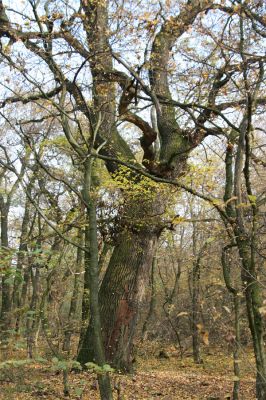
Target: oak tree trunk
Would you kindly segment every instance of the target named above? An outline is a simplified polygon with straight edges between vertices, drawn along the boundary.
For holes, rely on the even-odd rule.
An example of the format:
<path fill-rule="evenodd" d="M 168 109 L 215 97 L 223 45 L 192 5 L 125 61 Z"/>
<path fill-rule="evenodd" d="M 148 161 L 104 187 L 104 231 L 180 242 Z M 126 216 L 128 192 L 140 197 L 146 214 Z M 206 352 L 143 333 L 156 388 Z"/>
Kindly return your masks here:
<path fill-rule="evenodd" d="M 149 275 L 149 272 L 156 246 L 157 239 L 156 235 L 149 235 L 145 234 L 142 238 L 140 235 L 126 234 L 114 248 L 107 271 L 104 277 L 99 293 L 103 338 L 106 354 L 106 360 L 120 370 L 130 372 L 132 369 L 132 357 L 133 339 L 135 331 L 139 307 L 144 294 Z M 83 343 L 78 356 L 78 361 L 82 362 L 95 359 L 93 348 L 91 345 L 91 323 L 87 330 Z"/>
<path fill-rule="evenodd" d="M 156 287 L 155 276 L 157 264 L 157 259 L 156 254 L 153 258 L 152 264 L 151 275 L 151 295 L 150 299 L 149 310 L 146 318 L 143 325 L 142 332 L 142 340 L 145 341 L 147 337 L 148 330 L 148 326 L 155 312 L 156 304 Z"/>

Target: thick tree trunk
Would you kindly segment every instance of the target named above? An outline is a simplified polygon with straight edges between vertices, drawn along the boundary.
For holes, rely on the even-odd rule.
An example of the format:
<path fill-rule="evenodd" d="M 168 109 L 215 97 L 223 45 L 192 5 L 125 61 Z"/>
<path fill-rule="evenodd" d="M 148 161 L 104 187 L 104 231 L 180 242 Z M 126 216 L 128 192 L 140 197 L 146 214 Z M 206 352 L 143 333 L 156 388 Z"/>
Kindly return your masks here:
<path fill-rule="evenodd" d="M 137 321 L 138 311 L 145 289 L 148 280 L 150 268 L 156 247 L 157 239 L 156 235 L 148 235 L 146 231 L 143 235 L 131 233 L 121 237 L 119 242 L 115 247 L 106 273 L 99 292 L 102 325 L 107 361 L 120 370 L 127 371 L 131 371 L 132 367 L 132 355 L 133 339 Z M 78 356 L 78 360 L 83 364 L 89 360 L 94 360 L 95 356 L 91 344 L 91 324 L 90 324 L 85 336 L 82 347 Z"/>
<path fill-rule="evenodd" d="M 156 304 L 156 290 L 155 275 L 157 264 L 157 259 L 156 254 L 153 258 L 152 264 L 151 277 L 151 295 L 150 299 L 149 310 L 142 329 L 142 340 L 145 341 L 147 337 L 148 330 L 148 326 L 155 312 Z"/>
<path fill-rule="evenodd" d="M 106 241 L 103 245 L 99 258 L 99 273 L 100 285 L 103 278 L 105 272 L 104 269 L 106 263 L 107 258 L 109 258 L 111 253 L 112 253 L 113 248 L 112 245 L 107 242 Z"/>

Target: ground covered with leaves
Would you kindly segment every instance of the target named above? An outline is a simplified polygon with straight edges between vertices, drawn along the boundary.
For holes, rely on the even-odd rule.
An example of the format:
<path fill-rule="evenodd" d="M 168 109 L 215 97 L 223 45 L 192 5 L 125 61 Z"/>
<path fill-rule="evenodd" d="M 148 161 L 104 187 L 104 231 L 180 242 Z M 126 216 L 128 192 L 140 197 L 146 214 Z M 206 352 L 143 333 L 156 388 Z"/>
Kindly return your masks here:
<path fill-rule="evenodd" d="M 234 380 L 232 356 L 228 353 L 218 349 L 206 351 L 203 357 L 203 365 L 194 365 L 191 355 L 187 354 L 181 359 L 171 347 L 165 349 L 164 357 L 159 357 L 159 346 L 143 345 L 137 350 L 136 363 L 136 374 L 130 375 L 111 374 L 114 387 L 114 399 L 125 400 L 139 400 L 162 399 L 166 400 L 207 399 L 211 400 L 230 399 Z M 17 352 L 16 361 L 10 361 L 6 364 L 1 363 L 0 374 L 0 381 L 1 389 L 0 400 L 19 400 L 46 399 L 50 400 L 63 399 L 95 400 L 100 399 L 95 374 L 89 371 L 76 373 L 70 371 L 69 378 L 70 397 L 65 397 L 63 391 L 63 374 L 62 370 L 55 368 L 54 362 L 39 358 L 33 362 L 27 363 L 22 353 Z M 245 349 L 241 353 L 240 363 L 241 367 L 240 399 L 250 400 L 255 399 L 254 388 L 255 384 L 254 363 L 252 356 L 252 352 Z"/>

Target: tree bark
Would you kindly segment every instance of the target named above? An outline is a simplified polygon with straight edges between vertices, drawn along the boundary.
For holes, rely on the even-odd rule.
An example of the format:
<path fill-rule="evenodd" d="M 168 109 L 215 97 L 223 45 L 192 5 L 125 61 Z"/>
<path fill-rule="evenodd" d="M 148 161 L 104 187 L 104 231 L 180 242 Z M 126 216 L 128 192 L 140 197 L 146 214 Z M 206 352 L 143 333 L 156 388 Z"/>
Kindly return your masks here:
<path fill-rule="evenodd" d="M 73 290 L 71 298 L 70 306 L 67 324 L 64 337 L 63 350 L 69 353 L 70 349 L 71 337 L 73 333 L 75 317 L 77 313 L 78 300 L 80 288 L 80 275 L 83 262 L 83 256 L 81 248 L 77 248 L 76 267 L 74 277 L 74 281 Z M 77 237 L 78 243 L 82 245 L 83 241 L 83 234 L 81 229 L 79 229 Z"/>
<path fill-rule="evenodd" d="M 230 248 L 236 245 L 233 243 L 229 245 L 224 247 L 222 251 L 221 264 L 222 264 L 224 281 L 229 292 L 233 295 L 234 307 L 234 331 L 235 335 L 234 342 L 234 350 L 233 354 L 234 362 L 234 374 L 235 378 L 233 390 L 233 400 L 239 400 L 240 377 L 239 354 L 240 332 L 240 313 L 239 306 L 240 308 L 239 294 L 239 290 L 232 285 L 230 273 L 230 263 L 227 259 L 227 252 Z"/>
<path fill-rule="evenodd" d="M 12 297 L 13 309 L 17 310 L 18 314 L 15 321 L 15 328 L 17 332 L 19 329 L 21 315 L 20 314 L 20 308 L 24 303 L 24 292 L 26 288 L 25 285 L 27 285 L 27 274 L 26 270 L 23 277 L 23 269 L 25 266 L 26 254 L 28 250 L 28 241 L 30 218 L 30 201 L 27 197 L 26 199 L 23 219 L 21 227 L 21 232 L 19 248 L 17 259 L 17 263 L 16 274 L 14 281 Z M 31 181 L 27 188 L 30 194 L 32 183 Z M 23 300 L 22 297 L 22 291 L 23 293 Z M 30 270 L 28 274 L 30 276 Z M 28 266 L 25 268 L 28 269 Z"/>
<path fill-rule="evenodd" d="M 157 236 L 139 235 L 127 234 L 121 237 L 119 242 L 115 247 L 106 273 L 101 286 L 99 294 L 103 336 L 107 361 L 120 370 L 129 372 L 132 371 L 132 358 L 133 338 L 135 331 L 139 307 L 145 291 L 145 286 L 149 275 L 150 265 L 156 248 Z M 82 347 L 79 352 L 78 359 L 82 364 L 84 361 L 96 359 L 91 344 L 91 324 L 90 324 L 85 336 Z"/>
<path fill-rule="evenodd" d="M 32 291 L 32 295 L 29 309 L 27 313 L 26 327 L 27 343 L 27 349 L 28 357 L 32 359 L 34 357 L 35 347 L 35 334 L 37 329 L 38 323 L 37 308 L 39 297 L 39 287 L 40 275 L 40 271 L 38 267 L 34 271 L 31 265 L 31 271 Z"/>
<path fill-rule="evenodd" d="M 153 258 L 152 264 L 151 275 L 151 295 L 150 299 L 149 310 L 146 318 L 143 325 L 142 332 L 142 341 L 145 341 L 147 337 L 148 327 L 149 324 L 154 314 L 156 306 L 156 289 L 155 274 L 157 266 L 157 261 L 156 254 Z"/>
<path fill-rule="evenodd" d="M 86 209 L 85 241 L 85 247 L 89 256 L 85 257 L 86 269 L 89 273 L 90 311 L 91 318 L 90 323 L 92 343 L 94 351 L 94 357 L 95 363 L 102 368 L 106 363 L 105 353 L 104 349 L 99 302 L 99 283 L 98 248 L 97 227 L 96 208 L 91 191 L 91 176 L 92 160 L 90 159 L 84 163 L 84 173 L 83 196 Z M 102 371 L 98 376 L 101 399 L 104 400 L 113 400 L 110 378 L 108 372 Z M 86 336 L 83 342 L 83 344 L 86 343 Z"/>
<path fill-rule="evenodd" d="M 264 346 L 264 324 L 262 315 L 260 309 L 263 305 L 262 294 L 262 290 L 260 286 L 260 282 L 258 281 L 254 261 L 251 256 L 252 252 L 250 246 L 249 238 L 238 234 L 237 239 L 239 254 L 242 261 L 242 273 L 241 275 L 246 299 L 246 303 L 249 326 L 251 332 L 255 357 L 257 373 L 256 380 L 256 395 L 258 400 L 262 400 L 266 398 L 266 362 Z"/>
<path fill-rule="evenodd" d="M 257 209 L 255 204 L 249 204 L 251 212 L 251 226 L 245 218 L 243 204 L 242 174 L 244 171 L 245 187 L 247 195 L 252 195 L 249 173 L 249 161 L 250 153 L 248 136 L 250 135 L 251 127 L 251 115 L 248 110 L 241 123 L 235 164 L 234 179 L 234 195 L 237 197 L 235 210 L 236 220 L 234 226 L 234 235 L 242 265 L 241 272 L 242 283 L 246 299 L 246 303 L 249 326 L 251 332 L 255 357 L 257 373 L 256 380 L 256 393 L 258 400 L 266 399 L 266 361 L 264 345 L 264 324 L 260 309 L 263 305 L 262 294 L 262 289 L 257 278 L 257 270 L 255 252 L 256 241 Z"/>
<path fill-rule="evenodd" d="M 199 255 L 193 264 L 192 275 L 192 337 L 193 355 L 194 363 L 198 364 L 202 363 L 200 348 L 200 330 L 199 332 L 200 314 L 199 294 L 200 288 L 200 269 L 201 255 Z"/>
<path fill-rule="evenodd" d="M 262 296 L 262 289 L 257 278 L 257 270 L 255 252 L 257 213 L 256 205 L 250 202 L 249 207 L 251 211 L 250 216 L 250 221 L 245 218 L 243 203 L 243 184 L 242 175 L 244 171 L 246 195 L 252 195 L 249 173 L 249 164 L 250 150 L 248 144 L 251 127 L 251 115 L 249 112 L 244 114 L 240 127 L 236 153 L 234 175 L 233 172 L 233 147 L 232 143 L 228 143 L 226 155 L 226 185 L 224 198 L 226 206 L 226 211 L 228 216 L 231 220 L 231 227 L 227 226 L 227 230 L 229 235 L 237 247 L 241 264 L 241 277 L 243 289 L 245 295 L 248 320 L 253 344 L 257 373 L 256 378 L 256 393 L 257 399 L 262 400 L 266 398 L 266 362 L 263 337 L 264 335 L 264 324 L 260 309 L 263 305 Z M 235 197 L 234 207 L 230 200 L 233 193 Z M 233 131 L 231 140 L 236 141 Z"/>
<path fill-rule="evenodd" d="M 1 207 L 1 250 L 4 261 L 3 260 L 4 266 L 4 274 L 2 278 L 2 303 L 0 319 L 1 333 L 3 340 L 6 340 L 8 337 L 8 331 L 10 327 L 11 319 L 11 314 L 10 316 L 11 308 L 11 284 L 8 280 L 9 276 L 10 263 L 9 258 L 9 253 L 8 249 L 9 245 L 8 236 L 8 223 L 9 205 L 3 204 Z"/>
<path fill-rule="evenodd" d="M 201 314 L 200 309 L 200 289 L 201 267 L 201 261 L 207 246 L 206 241 L 199 250 L 197 250 L 198 234 L 197 227 L 195 222 L 193 222 L 192 242 L 193 254 L 194 259 L 192 269 L 192 285 L 191 289 L 192 305 L 192 339 L 193 355 L 193 359 L 196 364 L 202 363 L 201 355 L 200 340 L 200 318 Z M 190 204 L 190 211 L 192 220 L 195 217 L 192 210 L 193 204 Z"/>

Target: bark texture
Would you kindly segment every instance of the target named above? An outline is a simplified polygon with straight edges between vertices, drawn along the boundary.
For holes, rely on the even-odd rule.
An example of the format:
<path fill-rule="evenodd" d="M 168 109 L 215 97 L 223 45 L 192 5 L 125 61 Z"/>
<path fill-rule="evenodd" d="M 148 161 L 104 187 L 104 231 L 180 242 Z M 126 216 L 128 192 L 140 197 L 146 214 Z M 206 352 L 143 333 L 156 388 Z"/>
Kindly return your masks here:
<path fill-rule="evenodd" d="M 157 238 L 150 236 L 139 237 L 139 235 L 128 235 L 121 238 L 120 243 L 116 245 L 112 254 L 110 262 L 102 283 L 99 294 L 102 325 L 106 356 L 107 361 L 119 369 L 125 371 L 130 371 L 132 367 L 132 353 L 133 339 L 135 330 L 139 307 L 145 291 L 145 287 L 149 273 L 150 260 L 152 259 L 156 246 Z M 82 348 L 77 359 L 82 363 L 88 359 L 95 359 L 93 348 L 91 345 L 91 324 L 90 324 L 83 342 Z"/>

